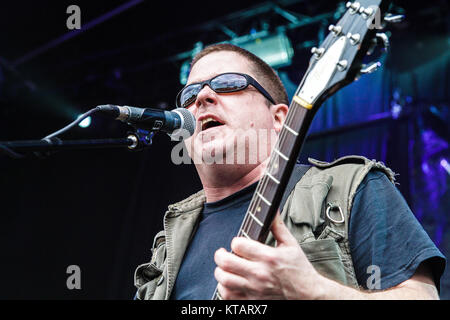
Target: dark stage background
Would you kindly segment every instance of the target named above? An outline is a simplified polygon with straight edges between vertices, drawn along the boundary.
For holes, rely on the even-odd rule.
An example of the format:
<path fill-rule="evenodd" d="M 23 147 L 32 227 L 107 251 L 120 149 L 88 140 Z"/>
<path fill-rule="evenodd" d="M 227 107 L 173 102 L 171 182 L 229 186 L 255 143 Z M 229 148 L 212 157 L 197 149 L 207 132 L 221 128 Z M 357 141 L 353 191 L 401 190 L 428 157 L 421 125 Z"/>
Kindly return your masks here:
<path fill-rule="evenodd" d="M 179 54 L 193 49 L 196 43 L 210 44 L 264 29 L 270 31 L 287 22 L 289 17 L 271 10 L 258 12 L 268 2 L 252 1 L 203 2 L 195 1 L 19 1 L 2 1 L 0 8 L 0 141 L 39 139 L 71 122 L 80 114 L 99 104 L 111 103 L 158 108 L 170 108 L 180 87 L 180 69 L 186 58 Z M 157 135 L 150 148 L 138 153 L 119 149 L 63 151 L 42 158 L 12 159 L 4 155 L 0 157 L 1 180 L 0 251 L 0 299 L 130 299 L 134 296 L 133 273 L 137 265 L 148 261 L 153 237 L 162 227 L 162 217 L 168 204 L 199 190 L 200 184 L 192 165 L 173 165 L 170 155 L 174 143 L 166 135 Z M 331 98 L 316 116 L 300 161 L 305 162 L 308 156 L 329 161 L 346 154 L 358 154 L 385 162 L 398 174 L 398 187 L 431 238 L 447 257 L 450 253 L 449 208 L 450 191 L 449 109 L 450 31 L 448 1 L 435 0 L 419 3 L 403 0 L 395 2 L 394 11 L 407 14 L 405 21 L 388 29 L 392 32 L 390 54 L 382 59 L 383 67 L 376 73 L 363 77 Z M 305 0 L 271 2 L 300 21 L 314 20 L 305 26 L 289 29 L 286 33 L 293 45 L 294 53 L 291 64 L 278 69 L 291 97 L 306 69 L 311 49 L 323 35 L 342 2 Z M 81 139 L 123 137 L 130 128 L 124 124 L 94 115 L 89 128 L 77 127 L 61 137 L 65 139 Z M 80 6 L 82 30 L 71 33 L 66 27 L 67 7 L 73 4 Z M 66 268 L 75 264 L 81 269 L 81 289 L 68 290 Z M 441 284 L 441 298 L 450 299 L 450 274 L 447 269 Z"/>

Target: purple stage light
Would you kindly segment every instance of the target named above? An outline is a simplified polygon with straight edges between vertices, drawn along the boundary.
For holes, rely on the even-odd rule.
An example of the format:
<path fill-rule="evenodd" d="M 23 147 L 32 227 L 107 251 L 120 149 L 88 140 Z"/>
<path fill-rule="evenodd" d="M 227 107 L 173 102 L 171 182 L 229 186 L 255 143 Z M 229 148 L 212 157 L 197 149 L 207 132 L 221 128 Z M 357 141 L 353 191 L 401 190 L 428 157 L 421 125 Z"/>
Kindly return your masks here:
<path fill-rule="evenodd" d="M 445 158 L 441 159 L 440 164 L 447 172 L 450 176 L 450 166 L 449 162 L 445 159 L 443 159 Z"/>

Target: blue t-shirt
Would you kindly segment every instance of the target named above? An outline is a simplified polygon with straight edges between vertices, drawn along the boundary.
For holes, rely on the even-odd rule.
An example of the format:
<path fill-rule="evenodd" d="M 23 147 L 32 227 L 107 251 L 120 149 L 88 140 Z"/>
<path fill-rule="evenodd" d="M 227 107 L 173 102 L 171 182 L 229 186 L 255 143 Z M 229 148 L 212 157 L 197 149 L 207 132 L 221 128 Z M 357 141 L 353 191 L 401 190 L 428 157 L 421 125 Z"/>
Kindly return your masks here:
<path fill-rule="evenodd" d="M 445 259 L 416 219 L 398 190 L 381 171 L 372 171 L 365 178 L 357 190 L 350 216 L 349 237 L 351 252 L 358 283 L 366 289 L 368 282 L 372 289 L 385 289 L 396 285 L 411 277 L 421 262 L 428 260 L 432 268 L 437 288 L 445 266 Z M 256 183 L 222 200 L 212 203 L 205 203 L 201 221 L 184 258 L 171 295 L 172 299 L 206 300 L 211 298 L 217 285 L 214 275 L 215 264 L 213 255 L 217 249 L 223 247 L 229 251 L 231 240 L 238 232 L 257 184 Z M 379 270 L 381 277 L 379 282 L 373 282 L 376 270 Z"/>
<path fill-rule="evenodd" d="M 354 205 L 351 212 L 349 223 L 349 240 L 352 258 L 358 283 L 366 289 L 387 289 L 409 279 L 414 273 L 420 263 L 429 259 L 437 287 L 439 290 L 440 279 L 445 267 L 445 258 L 436 247 L 426 232 L 417 220 L 399 191 L 389 180 L 384 173 L 377 171 L 372 171 L 366 177 L 358 188 L 354 200 Z M 378 287 L 375 286 L 374 278 L 375 272 L 379 272 L 381 276 Z"/>
<path fill-rule="evenodd" d="M 258 183 L 255 183 L 220 201 L 205 204 L 202 212 L 202 216 L 194 237 L 186 252 L 181 266 L 171 295 L 171 299 L 182 300 L 207 300 L 212 298 L 215 289 L 217 285 L 214 275 L 214 270 L 216 266 L 214 259 L 214 254 L 216 250 L 222 247 L 229 251 L 231 250 L 231 240 L 237 235 L 242 222 L 253 194 Z"/>

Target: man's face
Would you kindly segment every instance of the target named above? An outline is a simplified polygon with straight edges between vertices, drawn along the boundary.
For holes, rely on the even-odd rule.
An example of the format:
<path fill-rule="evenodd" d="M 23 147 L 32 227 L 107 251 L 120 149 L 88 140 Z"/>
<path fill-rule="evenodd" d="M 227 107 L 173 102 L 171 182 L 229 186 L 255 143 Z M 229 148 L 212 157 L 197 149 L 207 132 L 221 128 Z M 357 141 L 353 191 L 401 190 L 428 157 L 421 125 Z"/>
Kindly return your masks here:
<path fill-rule="evenodd" d="M 216 164 L 219 159 L 223 159 L 223 163 L 229 163 L 231 154 L 233 163 L 244 164 L 239 162 L 243 152 L 248 154 L 244 157 L 247 163 L 256 157 L 258 163 L 263 161 L 269 155 L 263 151 L 267 148 L 270 153 L 270 140 L 274 133 L 274 119 L 264 96 L 251 85 L 241 91 L 230 93 L 215 93 L 207 84 L 199 93 L 195 102 L 188 108 L 194 115 L 197 121 L 196 129 L 192 137 L 185 141 L 191 158 L 195 157 L 194 163 L 200 159 L 208 162 L 207 158 L 214 158 Z M 261 84 L 261 82 L 252 71 L 248 60 L 235 52 L 223 51 L 211 53 L 201 58 L 192 68 L 187 83 L 190 84 L 210 79 L 217 75 L 228 72 L 236 72 L 250 75 Z M 202 124 L 207 118 L 212 118 L 216 121 L 207 124 Z M 264 154 L 257 156 L 254 152 Z M 248 156 L 249 151 L 254 156 Z M 261 138 L 265 134 L 267 139 Z M 261 143 L 266 145 L 261 148 Z M 247 134 L 248 138 L 243 137 Z"/>

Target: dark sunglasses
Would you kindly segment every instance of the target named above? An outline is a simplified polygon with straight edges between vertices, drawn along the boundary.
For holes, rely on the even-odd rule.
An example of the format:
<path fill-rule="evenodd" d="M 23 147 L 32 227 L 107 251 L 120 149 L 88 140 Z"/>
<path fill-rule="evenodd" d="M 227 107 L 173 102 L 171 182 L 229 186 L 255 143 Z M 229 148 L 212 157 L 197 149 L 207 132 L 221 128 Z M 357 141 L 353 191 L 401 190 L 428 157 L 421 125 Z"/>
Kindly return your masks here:
<path fill-rule="evenodd" d="M 177 107 L 183 107 L 185 108 L 189 106 L 196 100 L 197 96 L 206 84 L 217 93 L 229 93 L 244 90 L 250 85 L 254 87 L 268 99 L 272 104 L 276 104 L 274 100 L 270 95 L 257 81 L 247 74 L 235 73 L 224 73 L 205 81 L 191 84 L 183 88 L 177 95 L 176 102 Z"/>

